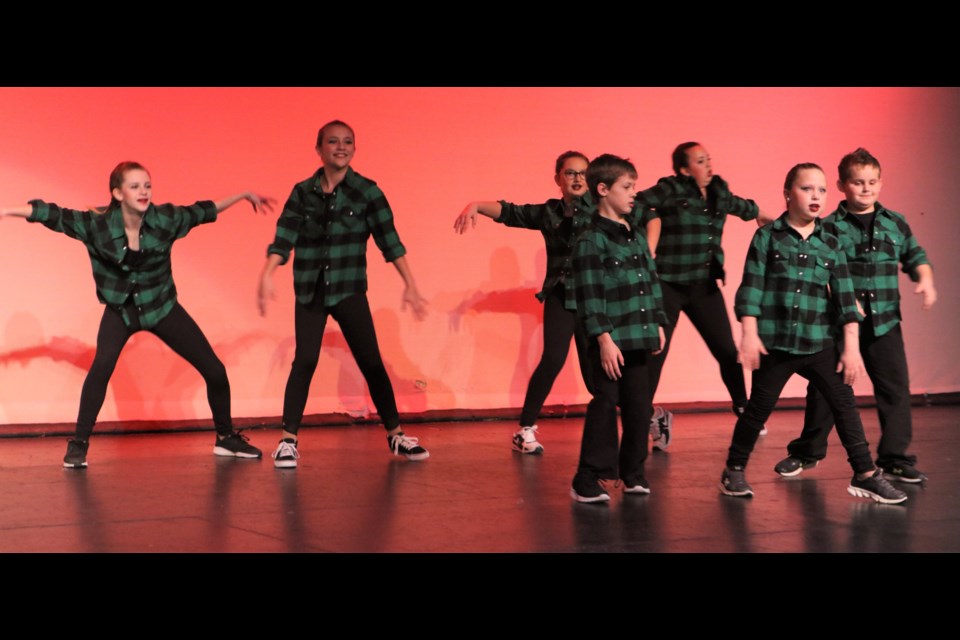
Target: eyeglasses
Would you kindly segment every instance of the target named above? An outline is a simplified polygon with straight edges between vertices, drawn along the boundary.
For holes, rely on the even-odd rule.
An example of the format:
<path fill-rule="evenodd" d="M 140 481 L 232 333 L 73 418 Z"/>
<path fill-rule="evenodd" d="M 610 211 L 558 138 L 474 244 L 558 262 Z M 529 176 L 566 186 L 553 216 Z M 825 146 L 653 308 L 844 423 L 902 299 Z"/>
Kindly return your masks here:
<path fill-rule="evenodd" d="M 587 170 L 581 171 L 566 170 L 561 174 L 565 177 L 570 180 L 572 180 L 578 177 L 585 179 L 586 171 Z"/>

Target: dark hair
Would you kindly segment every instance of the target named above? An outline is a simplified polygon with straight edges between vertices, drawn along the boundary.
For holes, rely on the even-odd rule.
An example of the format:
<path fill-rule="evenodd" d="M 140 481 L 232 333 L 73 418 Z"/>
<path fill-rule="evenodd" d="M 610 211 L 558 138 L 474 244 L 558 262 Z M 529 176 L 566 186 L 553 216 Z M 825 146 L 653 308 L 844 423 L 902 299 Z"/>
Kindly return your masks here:
<path fill-rule="evenodd" d="M 586 181 L 592 195 L 599 202 L 600 197 L 597 188 L 600 183 L 606 184 L 609 189 L 622 175 L 627 174 L 636 179 L 637 173 L 635 167 L 629 160 L 610 154 L 602 154 L 589 163 L 586 173 Z"/>
<path fill-rule="evenodd" d="M 149 171 L 145 167 L 138 163 L 133 161 L 125 161 L 120 163 L 111 171 L 109 179 L 109 188 L 111 196 L 111 203 L 104 209 L 104 213 L 116 207 L 121 203 L 114 198 L 112 193 L 114 189 L 118 189 L 122 187 L 125 173 L 132 170 L 141 170 L 145 172 L 149 175 Z"/>
<path fill-rule="evenodd" d="M 823 172 L 822 168 L 818 165 L 814 163 L 803 163 L 795 165 L 793 168 L 791 168 L 786 177 L 784 185 L 784 190 L 789 191 L 792 187 L 795 181 L 797 174 L 802 170 L 815 169 Z"/>
<path fill-rule="evenodd" d="M 838 167 L 839 181 L 844 182 L 851 177 L 851 168 L 856 165 L 871 166 L 877 167 L 878 173 L 882 170 L 879 161 L 864 148 L 861 147 L 850 153 L 844 156 L 841 160 Z"/>
<path fill-rule="evenodd" d="M 673 169 L 676 175 L 681 175 L 681 169 L 686 168 L 689 164 L 687 153 L 688 149 L 698 146 L 702 146 L 697 142 L 686 142 L 677 146 L 672 153 L 672 159 Z"/>
<path fill-rule="evenodd" d="M 319 129 L 317 137 L 316 146 L 320 147 L 327 128 L 334 126 L 341 126 L 347 128 L 355 139 L 355 133 L 352 127 L 346 123 L 340 120 L 333 120 L 326 123 Z"/>
<path fill-rule="evenodd" d="M 590 159 L 581 152 L 571 150 L 565 152 L 558 157 L 555 164 L 555 174 L 560 174 L 562 168 L 567 159 L 574 158 L 582 158 L 585 162 L 589 163 Z"/>

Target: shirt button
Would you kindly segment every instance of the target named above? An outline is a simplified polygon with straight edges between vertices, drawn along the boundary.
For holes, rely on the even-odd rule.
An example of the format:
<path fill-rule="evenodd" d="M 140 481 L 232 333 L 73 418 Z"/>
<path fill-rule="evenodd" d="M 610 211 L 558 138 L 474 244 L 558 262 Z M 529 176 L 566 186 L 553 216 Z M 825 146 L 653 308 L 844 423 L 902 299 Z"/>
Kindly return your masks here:
<path fill-rule="evenodd" d="M 801 275 L 802 277 L 803 273 L 801 270 L 799 273 L 800 277 Z"/>
<path fill-rule="evenodd" d="M 798 309 L 799 305 L 796 305 L 796 303 L 793 307 L 794 309 Z"/>
<path fill-rule="evenodd" d="M 797 293 L 801 293 L 801 289 L 797 289 L 796 291 Z"/>
<path fill-rule="evenodd" d="M 645 309 L 643 308 L 640 309 L 641 312 L 645 312 Z"/>

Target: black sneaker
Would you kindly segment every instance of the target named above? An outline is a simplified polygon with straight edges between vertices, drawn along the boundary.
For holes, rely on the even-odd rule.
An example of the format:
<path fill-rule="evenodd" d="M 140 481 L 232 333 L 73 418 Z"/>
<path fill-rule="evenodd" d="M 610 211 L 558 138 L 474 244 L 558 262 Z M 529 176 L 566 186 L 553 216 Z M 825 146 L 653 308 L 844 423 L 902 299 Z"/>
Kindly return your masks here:
<path fill-rule="evenodd" d="M 234 430 L 233 432 L 221 439 L 218 435 L 213 452 L 215 455 L 254 459 L 258 459 L 262 457 L 262 452 L 257 448 L 249 444 L 249 438 Z"/>
<path fill-rule="evenodd" d="M 576 501 L 582 503 L 591 503 L 608 502 L 611 498 L 598 480 L 585 478 L 580 476 L 576 476 L 573 481 L 570 493 L 571 497 Z"/>
<path fill-rule="evenodd" d="M 419 445 L 418 438 L 405 436 L 403 432 L 393 435 L 388 435 L 387 440 L 389 448 L 394 455 L 405 457 L 410 460 L 416 461 L 427 459 L 430 455 L 428 451 Z"/>
<path fill-rule="evenodd" d="M 884 477 L 883 470 L 878 468 L 871 476 L 863 480 L 858 480 L 855 473 L 847 490 L 849 494 L 858 497 L 868 498 L 884 504 L 898 504 L 904 502 L 908 499 L 907 494 L 893 487 Z"/>
<path fill-rule="evenodd" d="M 278 447 L 273 453 L 274 463 L 275 468 L 296 468 L 298 465 L 299 454 L 297 448 L 297 441 L 289 438 L 285 438 L 280 440 Z"/>
<path fill-rule="evenodd" d="M 625 494 L 648 495 L 651 493 L 648 481 L 644 477 L 640 477 L 629 481 L 623 481 L 623 491 Z"/>
<path fill-rule="evenodd" d="M 775 472 L 784 477 L 792 477 L 798 475 L 806 468 L 813 468 L 820 464 L 818 460 L 807 461 L 797 457 L 789 456 L 776 464 L 774 468 Z"/>
<path fill-rule="evenodd" d="M 739 466 L 735 466 L 731 468 L 725 468 L 722 474 L 720 486 L 721 492 L 725 495 L 737 497 L 746 497 L 753 496 L 753 492 L 752 487 L 746 482 L 744 468 Z"/>
<path fill-rule="evenodd" d="M 82 441 L 71 438 L 68 442 L 67 451 L 63 459 L 63 468 L 82 469 L 87 467 L 86 457 L 89 445 L 89 441 Z"/>
<path fill-rule="evenodd" d="M 911 465 L 903 464 L 905 465 L 895 465 L 883 468 L 886 477 L 889 481 L 893 481 L 905 483 L 922 483 L 927 480 L 927 476 Z"/>

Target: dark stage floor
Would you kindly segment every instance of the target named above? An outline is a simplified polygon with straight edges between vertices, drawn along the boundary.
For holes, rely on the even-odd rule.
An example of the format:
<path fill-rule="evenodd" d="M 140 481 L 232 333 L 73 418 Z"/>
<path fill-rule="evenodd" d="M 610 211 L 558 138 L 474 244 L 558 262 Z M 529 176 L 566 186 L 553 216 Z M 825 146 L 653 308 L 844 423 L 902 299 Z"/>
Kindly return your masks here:
<path fill-rule="evenodd" d="M 930 480 L 925 486 L 902 486 L 911 498 L 904 506 L 886 506 L 851 497 L 845 492 L 851 473 L 835 434 L 831 436 L 831 454 L 825 462 L 795 479 L 780 479 L 772 470 L 801 424 L 801 411 L 776 411 L 747 471 L 757 496 L 749 500 L 721 496 L 717 486 L 734 420 L 728 413 L 677 414 L 674 441 L 667 453 L 653 452 L 646 468 L 653 495 L 625 497 L 616 490 L 609 505 L 575 505 L 567 495 L 578 455 L 581 419 L 545 420 L 540 427 L 545 456 L 519 456 L 508 447 L 513 422 L 415 424 L 408 429 L 431 451 L 432 459 L 417 463 L 391 457 L 380 426 L 306 428 L 301 434 L 301 463 L 298 471 L 276 471 L 269 456 L 260 462 L 213 457 L 213 433 L 169 433 L 158 435 L 94 435 L 85 472 L 61 469 L 65 438 L 21 438 L 0 440 L 0 552 L 44 552 L 528 552 L 629 551 L 652 552 L 795 552 L 960 551 L 960 407 L 914 408 L 915 430 L 914 450 Z M 277 431 L 249 430 L 250 439 L 268 454 L 277 442 Z M 871 446 L 879 437 L 875 411 L 863 412 Z"/>

